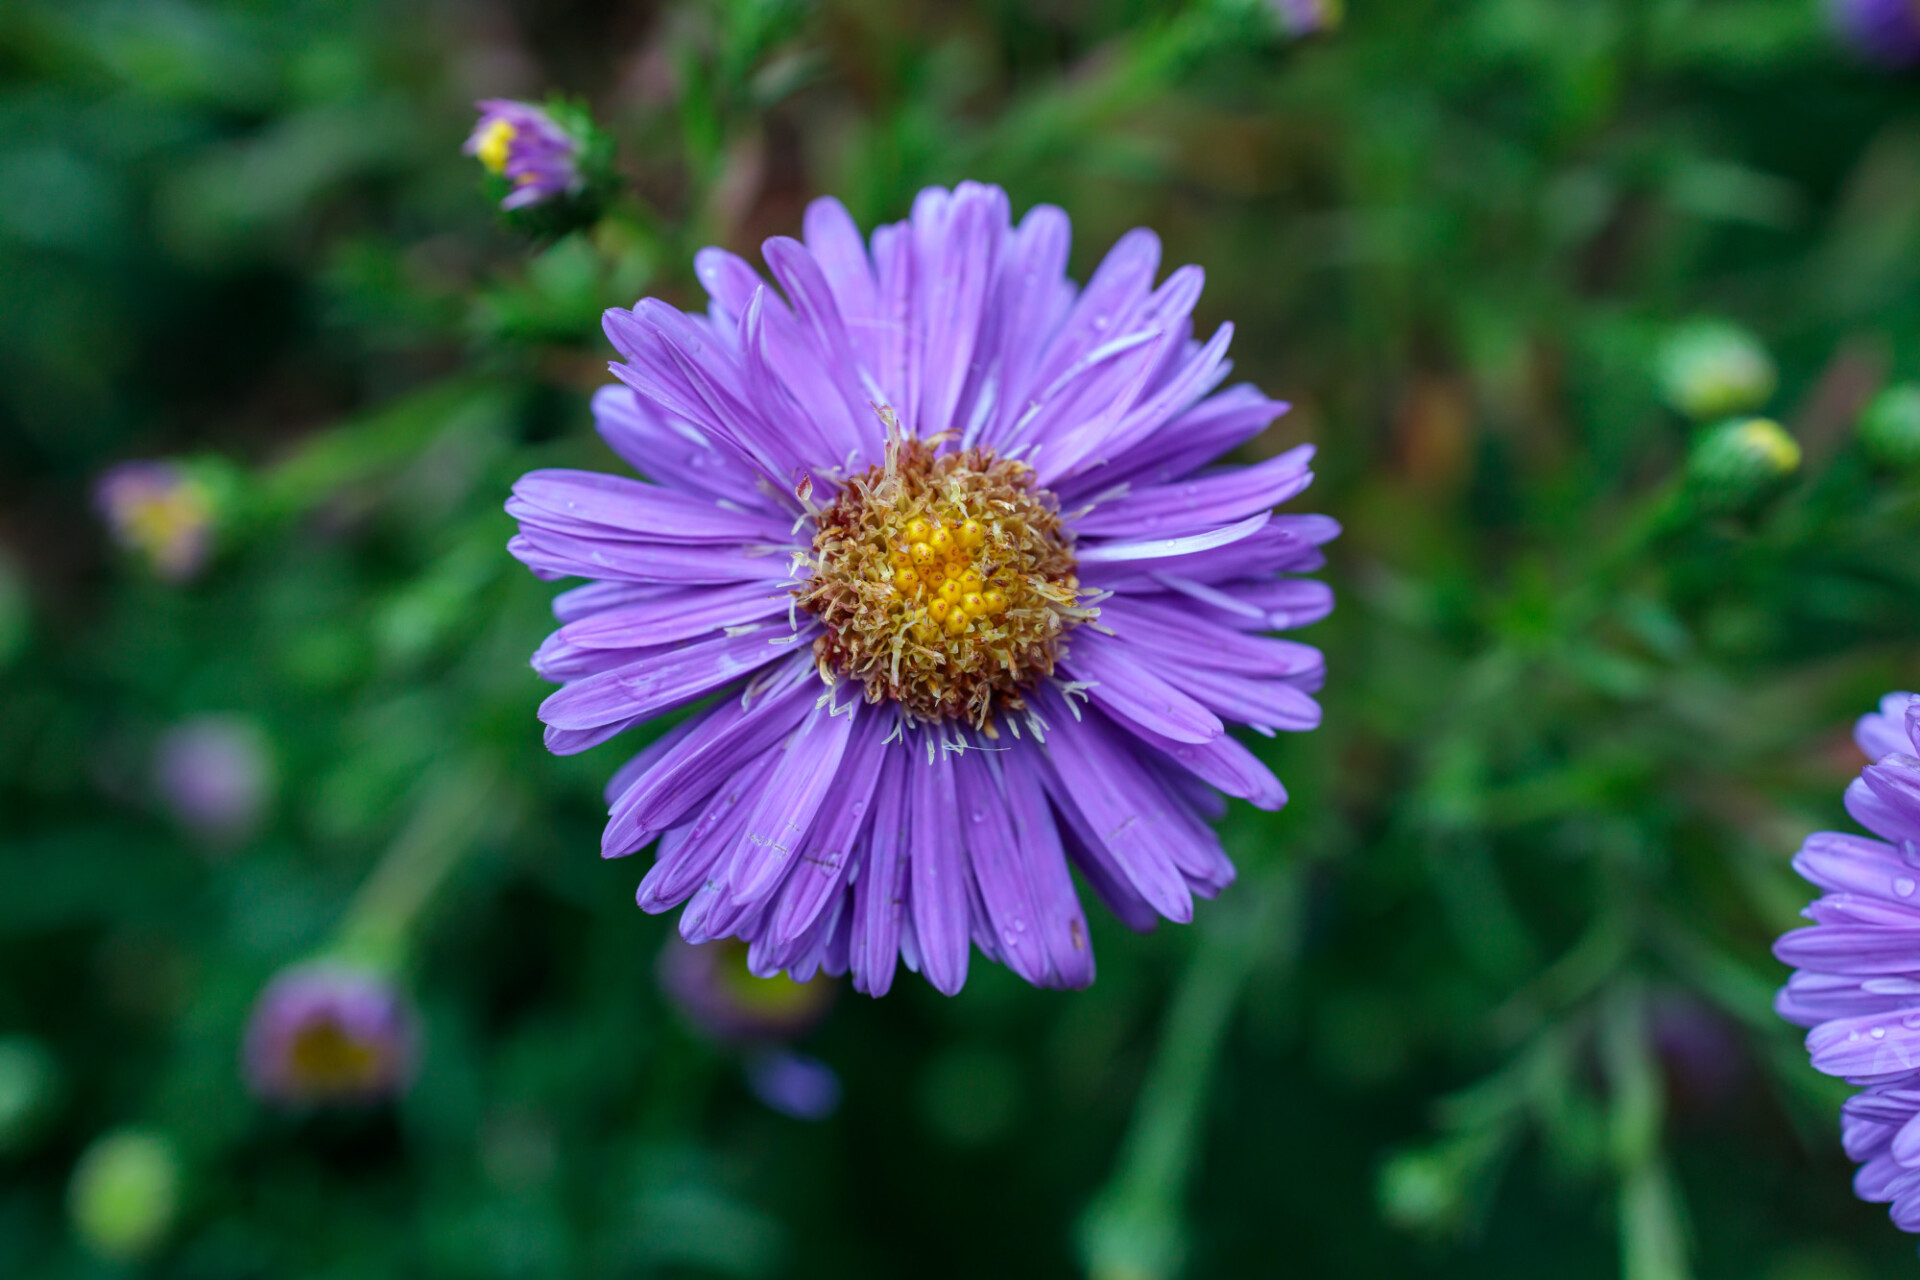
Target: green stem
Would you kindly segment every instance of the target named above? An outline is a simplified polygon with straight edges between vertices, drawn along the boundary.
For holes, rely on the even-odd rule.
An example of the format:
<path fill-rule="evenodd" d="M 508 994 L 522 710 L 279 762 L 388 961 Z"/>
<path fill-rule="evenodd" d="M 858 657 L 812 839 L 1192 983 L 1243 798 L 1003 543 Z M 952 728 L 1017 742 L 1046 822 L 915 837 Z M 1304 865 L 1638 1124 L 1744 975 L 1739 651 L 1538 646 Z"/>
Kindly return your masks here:
<path fill-rule="evenodd" d="M 1235 1005 L 1248 978 L 1267 947 L 1289 936 L 1298 874 L 1285 867 L 1249 889 L 1250 904 L 1236 917 L 1223 915 L 1205 932 L 1176 992 L 1113 1177 L 1088 1210 L 1081 1227 L 1082 1250 L 1091 1280 L 1163 1280 L 1178 1273 L 1185 1252 L 1182 1201 L 1197 1151 L 1201 1114 Z"/>
<path fill-rule="evenodd" d="M 467 757 L 440 765 L 421 782 L 417 805 L 403 830 L 359 891 L 339 926 L 334 952 L 388 973 L 404 966 L 415 922 L 450 872 L 495 821 L 500 778 L 491 761 Z"/>

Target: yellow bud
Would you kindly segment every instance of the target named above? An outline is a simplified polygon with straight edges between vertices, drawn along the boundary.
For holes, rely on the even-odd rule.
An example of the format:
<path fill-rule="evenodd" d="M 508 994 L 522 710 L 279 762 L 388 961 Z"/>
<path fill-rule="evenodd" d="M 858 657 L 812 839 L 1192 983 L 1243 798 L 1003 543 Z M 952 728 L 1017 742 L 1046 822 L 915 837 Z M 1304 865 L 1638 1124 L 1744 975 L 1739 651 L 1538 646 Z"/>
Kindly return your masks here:
<path fill-rule="evenodd" d="M 955 579 L 963 593 L 975 593 L 982 592 L 985 587 L 984 581 L 976 570 L 968 569 Z"/>
<path fill-rule="evenodd" d="M 952 578 L 947 578 L 941 582 L 938 588 L 938 593 L 941 599 L 950 605 L 958 602 L 964 594 L 958 582 Z"/>
<path fill-rule="evenodd" d="M 909 543 L 926 541 L 932 532 L 932 527 L 924 519 L 915 519 L 906 526 L 906 536 Z"/>
<path fill-rule="evenodd" d="M 896 567 L 894 581 L 898 588 L 904 593 L 912 593 L 918 590 L 922 584 L 921 576 L 910 567 Z"/>
<path fill-rule="evenodd" d="M 955 609 L 946 617 L 945 628 L 948 633 L 955 636 L 965 633 L 969 626 L 971 620 L 963 610 Z"/>
<path fill-rule="evenodd" d="M 977 617 L 987 611 L 987 606 L 982 594 L 975 592 L 969 592 L 963 596 L 959 602 L 959 607 L 971 617 Z"/>
<path fill-rule="evenodd" d="M 958 539 L 961 545 L 970 550 L 979 548 L 985 541 L 985 529 L 977 520 L 968 519 L 959 526 Z"/>
<path fill-rule="evenodd" d="M 927 613 L 937 622 L 944 622 L 948 617 L 952 608 L 950 602 L 943 598 L 935 598 L 927 604 Z"/>
<path fill-rule="evenodd" d="M 937 554 L 928 541 L 914 541 L 910 546 L 910 556 L 914 565 L 923 569 L 932 565 L 937 558 Z"/>
<path fill-rule="evenodd" d="M 953 535 L 945 529 L 936 527 L 928 537 L 927 543 L 933 551 L 944 558 L 950 554 L 954 547 Z"/>
<path fill-rule="evenodd" d="M 990 588 L 981 595 L 987 611 L 996 615 L 1004 611 L 1008 605 L 1008 599 L 1004 591 L 997 588 Z"/>

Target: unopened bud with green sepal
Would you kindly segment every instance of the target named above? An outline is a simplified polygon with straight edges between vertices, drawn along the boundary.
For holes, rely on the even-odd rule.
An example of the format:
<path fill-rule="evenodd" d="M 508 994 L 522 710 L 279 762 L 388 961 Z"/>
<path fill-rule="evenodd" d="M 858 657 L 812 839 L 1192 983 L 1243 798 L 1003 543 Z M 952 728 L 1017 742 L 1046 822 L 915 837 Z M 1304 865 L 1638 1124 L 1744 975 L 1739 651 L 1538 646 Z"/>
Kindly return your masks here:
<path fill-rule="evenodd" d="M 113 1261 L 130 1262 L 150 1256 L 164 1243 L 175 1222 L 180 1202 L 181 1168 L 173 1143 L 160 1134 L 139 1130 L 119 1130 L 98 1138 L 81 1157 L 69 1186 L 69 1209 L 76 1234 L 91 1252 Z"/>
<path fill-rule="evenodd" d="M 1737 511 L 1756 503 L 1773 493 L 1798 470 L 1803 455 L 1800 446 L 1778 423 L 1764 417 L 1728 420 L 1704 430 L 1697 437 L 1686 463 L 1687 490 L 1699 509 L 1712 513 Z"/>
<path fill-rule="evenodd" d="M 1902 383 L 1889 388 L 1876 397 L 1861 417 L 1857 431 L 1862 448 L 1873 463 L 1890 470 L 1901 471 L 1920 470 L 1920 384 Z"/>
<path fill-rule="evenodd" d="M 1776 367 L 1764 346 L 1748 331 L 1721 321 L 1703 320 L 1691 322 L 1674 331 L 1662 345 L 1656 365 L 1663 398 L 1675 410 L 1699 423 L 1757 410 L 1771 398 L 1777 383 Z"/>

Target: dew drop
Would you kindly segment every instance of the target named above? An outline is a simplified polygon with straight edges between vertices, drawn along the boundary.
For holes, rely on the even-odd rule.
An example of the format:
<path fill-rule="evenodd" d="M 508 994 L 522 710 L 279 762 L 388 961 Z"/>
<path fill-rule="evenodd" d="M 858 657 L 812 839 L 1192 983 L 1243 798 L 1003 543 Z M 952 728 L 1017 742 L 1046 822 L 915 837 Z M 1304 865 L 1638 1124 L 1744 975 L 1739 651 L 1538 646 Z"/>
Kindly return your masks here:
<path fill-rule="evenodd" d="M 1870 1030 L 1870 1035 L 1877 1040 L 1885 1038 L 1887 1031 L 1885 1027 L 1875 1027 Z"/>
<path fill-rule="evenodd" d="M 1916 891 L 1916 882 L 1913 878 L 1901 877 L 1895 880 L 1893 885 L 1895 893 L 1902 898 L 1911 897 Z"/>

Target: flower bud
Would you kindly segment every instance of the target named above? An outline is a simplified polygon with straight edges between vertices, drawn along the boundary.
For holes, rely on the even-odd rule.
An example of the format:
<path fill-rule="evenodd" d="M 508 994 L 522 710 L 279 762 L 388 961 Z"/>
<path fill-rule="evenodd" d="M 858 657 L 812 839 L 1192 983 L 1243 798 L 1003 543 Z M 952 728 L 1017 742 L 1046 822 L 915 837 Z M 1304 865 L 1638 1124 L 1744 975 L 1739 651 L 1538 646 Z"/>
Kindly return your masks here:
<path fill-rule="evenodd" d="M 119 1130 L 97 1139 L 83 1155 L 75 1169 L 69 1187 L 69 1209 L 76 1233 L 90 1250 L 111 1261 L 132 1262 L 150 1255 L 163 1243 L 174 1223 L 179 1206 L 181 1173 L 178 1157 L 171 1142 L 159 1134 L 136 1130 Z"/>
<path fill-rule="evenodd" d="M 1762 418 L 1727 420 L 1700 433 L 1686 462 L 1687 485 L 1696 504 L 1702 510 L 1715 513 L 1741 510 L 1768 495 L 1800 467 L 1801 447 L 1775 422 Z"/>
<path fill-rule="evenodd" d="M 53 1108 L 58 1090 L 58 1070 L 52 1055 L 41 1042 L 25 1035 L 0 1039 L 0 1154 L 24 1149 L 41 1128 Z"/>
<path fill-rule="evenodd" d="M 1860 420 L 1858 433 L 1862 447 L 1876 465 L 1899 471 L 1920 469 L 1920 384 L 1904 383 L 1888 388 L 1870 404 Z"/>
<path fill-rule="evenodd" d="M 1656 364 L 1663 397 L 1673 409 L 1698 422 L 1753 411 L 1766 403 L 1776 388 L 1776 370 L 1770 357 L 1758 340 L 1745 330 L 1717 321 L 1695 321 L 1679 328 L 1663 344 Z"/>
<path fill-rule="evenodd" d="M 256 830 L 272 789 L 273 767 L 263 734 L 252 721 L 232 716 L 199 716 L 168 730 L 159 742 L 154 761 L 155 785 L 163 802 L 182 826 L 209 843 L 228 845 L 242 843 Z"/>
<path fill-rule="evenodd" d="M 1451 1161 L 1432 1151 L 1404 1151 L 1393 1156 L 1381 1170 L 1378 1183 L 1378 1195 L 1383 1215 L 1395 1228 L 1418 1233 L 1446 1233 L 1458 1225 L 1466 1207 L 1462 1171 Z"/>
<path fill-rule="evenodd" d="M 766 1044 L 794 1040 L 819 1022 L 833 998 L 836 986 L 822 975 L 801 983 L 783 973 L 763 978 L 750 971 L 746 945 L 727 939 L 692 946 L 674 935 L 660 955 L 657 972 L 661 988 L 687 1021 L 712 1039 L 729 1044 Z"/>
<path fill-rule="evenodd" d="M 478 159 L 488 175 L 489 187 L 507 218 L 525 230 L 556 235 L 593 221 L 615 181 L 611 168 L 611 144 L 584 108 L 555 99 L 544 106 L 509 99 L 486 99 L 476 104 L 481 116 L 462 150 Z"/>
<path fill-rule="evenodd" d="M 1282 29 L 1289 36 L 1299 38 L 1331 32 L 1339 27 L 1343 18 L 1343 0 L 1271 0 L 1272 7 Z"/>
<path fill-rule="evenodd" d="M 797 1120 L 820 1121 L 829 1117 L 838 1109 L 843 1090 L 839 1076 L 830 1065 L 818 1059 L 783 1048 L 755 1052 L 745 1064 L 745 1079 L 749 1089 L 769 1109 Z"/>
<path fill-rule="evenodd" d="M 7 668 L 26 648 L 31 629 L 31 604 L 26 583 L 17 566 L 4 551 L 0 549 L 0 670 Z"/>

